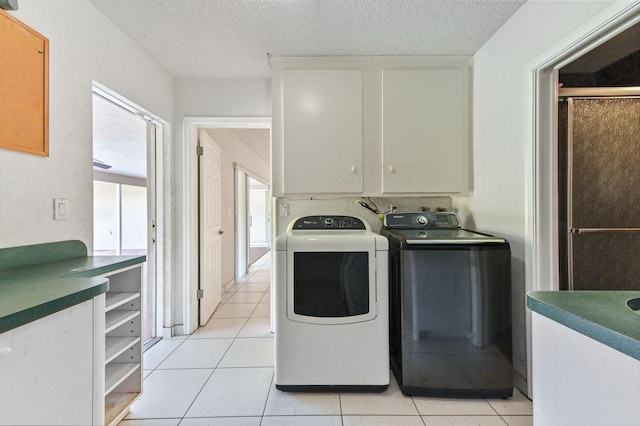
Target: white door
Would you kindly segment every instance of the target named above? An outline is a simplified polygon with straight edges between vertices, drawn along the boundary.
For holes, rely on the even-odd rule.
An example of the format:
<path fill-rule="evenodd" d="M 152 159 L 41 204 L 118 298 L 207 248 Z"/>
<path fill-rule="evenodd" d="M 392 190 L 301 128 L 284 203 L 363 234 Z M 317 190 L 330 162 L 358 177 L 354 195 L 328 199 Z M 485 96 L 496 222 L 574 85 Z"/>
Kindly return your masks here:
<path fill-rule="evenodd" d="M 220 148 L 206 132 L 200 131 L 199 144 L 200 148 L 199 165 L 199 208 L 200 258 L 199 301 L 199 326 L 205 325 L 221 301 L 222 292 L 221 275 L 221 237 L 222 233 L 220 207 Z"/>

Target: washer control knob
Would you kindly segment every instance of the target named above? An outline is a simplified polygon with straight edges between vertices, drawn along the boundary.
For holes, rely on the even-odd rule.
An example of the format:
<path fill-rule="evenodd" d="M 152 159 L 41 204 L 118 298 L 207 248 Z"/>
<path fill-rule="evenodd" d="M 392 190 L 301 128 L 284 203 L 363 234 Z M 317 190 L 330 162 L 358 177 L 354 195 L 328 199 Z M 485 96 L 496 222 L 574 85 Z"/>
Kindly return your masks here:
<path fill-rule="evenodd" d="M 422 215 L 416 218 L 417 223 L 421 225 L 426 225 L 428 222 L 428 220 L 426 216 L 422 216 Z"/>

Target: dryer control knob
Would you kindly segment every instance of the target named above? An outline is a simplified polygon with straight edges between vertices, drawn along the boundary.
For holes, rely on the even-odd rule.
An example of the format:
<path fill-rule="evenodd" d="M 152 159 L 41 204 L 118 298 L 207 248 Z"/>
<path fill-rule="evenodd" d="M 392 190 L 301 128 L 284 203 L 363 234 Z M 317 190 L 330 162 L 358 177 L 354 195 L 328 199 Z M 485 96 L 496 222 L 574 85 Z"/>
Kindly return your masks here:
<path fill-rule="evenodd" d="M 426 225 L 428 222 L 428 220 L 426 216 L 422 216 L 422 215 L 416 218 L 417 223 L 421 225 Z"/>

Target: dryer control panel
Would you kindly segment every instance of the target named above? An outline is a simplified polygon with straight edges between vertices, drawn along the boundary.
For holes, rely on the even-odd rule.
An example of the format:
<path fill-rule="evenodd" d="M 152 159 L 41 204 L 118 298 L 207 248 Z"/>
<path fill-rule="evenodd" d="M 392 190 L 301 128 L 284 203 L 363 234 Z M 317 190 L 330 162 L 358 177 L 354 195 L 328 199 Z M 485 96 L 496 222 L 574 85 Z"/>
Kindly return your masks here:
<path fill-rule="evenodd" d="M 384 227 L 391 229 L 457 229 L 461 227 L 460 222 L 457 216 L 454 212 L 412 212 L 408 213 L 387 213 L 384 217 Z"/>
<path fill-rule="evenodd" d="M 298 219 L 293 223 L 292 230 L 366 230 L 367 228 L 364 222 L 360 218 L 349 216 L 306 216 Z"/>

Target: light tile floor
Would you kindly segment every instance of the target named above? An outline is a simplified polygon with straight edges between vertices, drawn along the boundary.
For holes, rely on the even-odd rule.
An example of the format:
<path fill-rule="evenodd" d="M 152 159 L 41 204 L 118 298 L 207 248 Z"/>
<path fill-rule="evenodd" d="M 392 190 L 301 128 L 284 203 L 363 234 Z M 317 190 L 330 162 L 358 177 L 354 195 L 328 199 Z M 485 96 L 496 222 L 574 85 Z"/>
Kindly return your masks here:
<path fill-rule="evenodd" d="M 161 340 L 144 354 L 145 379 L 143 396 L 132 406 L 130 414 L 119 425 L 126 426 L 385 426 L 532 426 L 532 403 L 516 391 L 514 398 L 506 400 L 458 400 L 403 396 L 392 374 L 390 388 L 381 394 L 339 393 L 287 393 L 276 390 L 273 383 L 274 339 L 269 330 L 270 300 L 269 296 L 270 256 L 266 255 L 252 266 L 246 278 L 223 295 L 223 302 L 206 325 L 191 335 Z"/>

